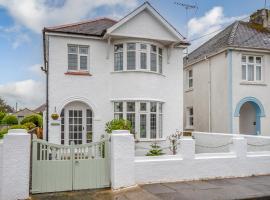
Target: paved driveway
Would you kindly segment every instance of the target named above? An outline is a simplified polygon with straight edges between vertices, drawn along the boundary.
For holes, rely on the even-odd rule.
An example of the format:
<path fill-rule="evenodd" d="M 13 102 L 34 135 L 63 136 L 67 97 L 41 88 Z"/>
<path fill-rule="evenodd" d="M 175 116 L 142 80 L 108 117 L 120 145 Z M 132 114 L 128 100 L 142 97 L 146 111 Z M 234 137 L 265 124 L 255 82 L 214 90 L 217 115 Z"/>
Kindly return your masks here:
<path fill-rule="evenodd" d="M 31 198 L 34 200 L 209 200 L 246 199 L 270 199 L 270 176 L 259 176 L 255 177 L 239 178 L 214 180 L 185 182 L 167 183 L 144 185 L 139 186 L 139 187 L 118 192 L 113 192 L 109 189 L 83 191 L 77 192 L 71 192 L 48 194 L 35 195 Z"/>

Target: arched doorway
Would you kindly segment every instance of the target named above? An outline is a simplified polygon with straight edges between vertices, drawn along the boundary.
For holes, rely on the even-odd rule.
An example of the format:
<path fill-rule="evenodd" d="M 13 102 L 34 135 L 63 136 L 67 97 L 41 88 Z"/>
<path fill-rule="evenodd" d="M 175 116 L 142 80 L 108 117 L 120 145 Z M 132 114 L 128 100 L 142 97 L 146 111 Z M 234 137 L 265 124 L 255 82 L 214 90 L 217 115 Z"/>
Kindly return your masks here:
<path fill-rule="evenodd" d="M 92 110 L 86 103 L 78 101 L 74 101 L 69 103 L 62 109 L 61 114 L 61 144 L 69 145 L 73 140 L 75 144 L 83 144 L 92 142 L 93 136 L 93 112 Z"/>
<path fill-rule="evenodd" d="M 247 97 L 243 99 L 237 104 L 237 105 L 235 113 L 235 117 L 239 117 L 239 132 L 242 134 L 257 135 L 261 133 L 261 117 L 265 116 L 264 112 L 264 108 L 259 100 L 253 97 Z"/>

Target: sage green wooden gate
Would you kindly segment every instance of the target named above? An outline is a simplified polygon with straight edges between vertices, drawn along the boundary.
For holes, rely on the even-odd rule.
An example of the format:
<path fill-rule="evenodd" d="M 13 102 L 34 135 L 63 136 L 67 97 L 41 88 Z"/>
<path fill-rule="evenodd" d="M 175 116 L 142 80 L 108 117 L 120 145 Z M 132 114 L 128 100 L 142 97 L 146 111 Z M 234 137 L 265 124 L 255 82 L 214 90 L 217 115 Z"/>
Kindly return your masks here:
<path fill-rule="evenodd" d="M 42 193 L 51 192 L 68 191 L 86 189 L 102 188 L 110 186 L 108 154 L 108 140 L 103 140 L 99 142 L 80 145 L 73 145 L 68 146 L 52 144 L 42 140 L 37 139 L 33 139 L 32 144 L 32 193 Z"/>

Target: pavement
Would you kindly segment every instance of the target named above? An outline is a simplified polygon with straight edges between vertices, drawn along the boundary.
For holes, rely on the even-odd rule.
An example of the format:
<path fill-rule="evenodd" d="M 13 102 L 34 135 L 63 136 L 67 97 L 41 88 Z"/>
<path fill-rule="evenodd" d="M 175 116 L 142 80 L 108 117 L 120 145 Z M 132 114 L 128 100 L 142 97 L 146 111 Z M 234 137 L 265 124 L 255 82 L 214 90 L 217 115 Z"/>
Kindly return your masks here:
<path fill-rule="evenodd" d="M 145 185 L 141 185 L 137 187 L 113 192 L 109 189 L 88 190 L 71 192 L 66 192 L 34 195 L 30 198 L 33 200 L 220 200 L 243 199 L 254 199 L 263 200 L 270 199 L 270 175 L 268 176 L 259 176 L 240 178 L 221 179 L 185 182 L 163 183 Z"/>

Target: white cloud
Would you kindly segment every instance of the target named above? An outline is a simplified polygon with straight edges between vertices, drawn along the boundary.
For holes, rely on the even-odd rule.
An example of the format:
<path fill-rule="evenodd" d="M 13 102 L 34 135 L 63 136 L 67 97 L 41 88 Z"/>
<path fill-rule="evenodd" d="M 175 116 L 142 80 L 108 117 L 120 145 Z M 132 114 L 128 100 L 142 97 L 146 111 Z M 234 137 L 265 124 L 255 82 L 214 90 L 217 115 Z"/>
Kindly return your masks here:
<path fill-rule="evenodd" d="M 35 64 L 33 65 L 29 67 L 28 66 L 28 71 L 32 73 L 34 75 L 32 76 L 37 76 L 39 78 L 45 78 L 45 75 L 43 71 L 41 70 L 42 64 Z"/>
<path fill-rule="evenodd" d="M 13 49 L 17 49 L 22 44 L 30 42 L 31 40 L 29 36 L 26 32 L 23 31 L 21 26 L 17 24 L 15 24 L 15 25 L 7 27 L 0 27 L 0 32 L 1 32 L 0 36 L 3 37 L 9 41 L 10 41 Z"/>
<path fill-rule="evenodd" d="M 36 80 L 32 79 L 30 79 L 19 81 L 12 82 L 5 84 L 0 85 L 0 94 L 1 98 L 4 98 L 7 102 L 7 103 L 13 107 L 15 107 L 17 101 L 19 108 L 23 108 L 27 107 L 33 109 L 44 103 L 45 103 L 45 76 L 44 72 L 40 70 L 41 64 L 35 64 L 26 68 L 32 77 L 35 77 Z"/>
<path fill-rule="evenodd" d="M 16 23 L 20 24 L 28 28 L 37 33 L 40 33 L 42 28 L 45 26 L 67 23 L 81 20 L 81 19 L 92 15 L 90 14 L 100 7 L 105 6 L 113 8 L 122 8 L 126 9 L 135 7 L 137 4 L 137 0 L 73 0 L 57 1 L 47 0 L 0 0 L 0 6 L 2 6 L 8 10 L 11 16 L 15 19 Z M 111 15 L 111 12 L 106 14 Z"/>
<path fill-rule="evenodd" d="M 236 20 L 240 20 L 245 18 L 248 16 L 246 15 L 232 17 L 228 17 L 224 16 L 223 9 L 222 7 L 213 7 L 213 8 L 204 14 L 204 16 L 197 18 L 197 17 L 190 19 L 188 23 L 189 37 L 190 40 L 206 35 L 208 35 L 198 40 L 192 42 L 191 50 L 197 47 L 201 44 L 209 39 L 219 32 L 223 28 L 232 23 Z"/>
<path fill-rule="evenodd" d="M 45 87 L 43 83 L 43 82 L 30 79 L 26 80 L 8 83 L 6 84 L 0 85 L 0 96 L 5 99 L 10 106 L 15 107 L 16 101 L 18 104 L 19 108 L 22 108 L 27 107 L 33 109 L 45 102 Z"/>

